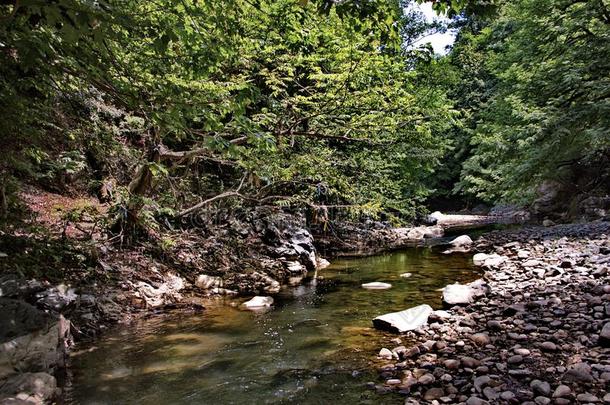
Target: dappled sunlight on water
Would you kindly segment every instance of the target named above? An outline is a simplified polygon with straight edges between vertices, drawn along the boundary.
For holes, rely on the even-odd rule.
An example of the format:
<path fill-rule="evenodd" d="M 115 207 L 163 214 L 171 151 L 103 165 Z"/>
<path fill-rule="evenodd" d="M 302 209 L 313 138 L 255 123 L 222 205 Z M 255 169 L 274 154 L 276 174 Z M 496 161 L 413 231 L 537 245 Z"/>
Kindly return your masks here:
<path fill-rule="evenodd" d="M 306 281 L 303 285 L 284 289 L 276 298 L 276 303 L 272 310 L 264 313 L 244 311 L 236 307 L 246 299 L 209 301 L 204 312 L 197 314 L 175 314 L 144 320 L 105 336 L 90 347 L 79 347 L 73 359 L 72 387 L 68 387 L 67 401 L 76 404 L 123 404 L 264 403 L 275 404 L 292 402 L 314 404 L 332 402 L 336 404 L 369 403 L 401 403 L 401 398 L 396 396 L 380 397 L 365 388 L 365 382 L 377 379 L 376 373 L 370 369 L 384 334 L 373 329 L 371 321 L 375 316 L 425 303 L 440 307 L 439 288 L 456 281 L 466 282 L 476 278 L 468 255 L 443 255 L 428 249 L 411 249 L 368 258 L 338 259 L 329 267 L 319 272 L 317 282 Z M 393 284 L 389 290 L 364 290 L 360 284 L 375 281 Z M 400 277 L 405 272 L 413 273 L 409 278 Z"/>

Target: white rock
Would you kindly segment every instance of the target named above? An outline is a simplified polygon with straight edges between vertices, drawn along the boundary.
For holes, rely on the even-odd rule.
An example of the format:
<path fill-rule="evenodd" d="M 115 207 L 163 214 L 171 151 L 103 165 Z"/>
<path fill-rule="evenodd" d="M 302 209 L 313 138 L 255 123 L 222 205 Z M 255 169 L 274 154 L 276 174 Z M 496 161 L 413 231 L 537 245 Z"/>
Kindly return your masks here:
<path fill-rule="evenodd" d="M 244 307 L 249 308 L 260 308 L 269 307 L 273 304 L 274 300 L 272 297 L 264 296 L 256 296 L 251 299 L 243 304 Z"/>
<path fill-rule="evenodd" d="M 421 326 L 427 324 L 428 318 L 433 311 L 432 307 L 426 304 L 424 304 L 403 311 L 395 312 L 382 315 L 373 319 L 373 324 L 377 329 L 388 330 L 401 333 L 419 328 Z"/>
<path fill-rule="evenodd" d="M 399 275 L 401 276 L 400 277 L 404 278 L 408 278 L 412 276 L 412 273 L 403 273 Z"/>
<path fill-rule="evenodd" d="M 317 258 L 317 267 L 318 269 L 322 269 L 327 267 L 330 266 L 331 263 L 327 260 L 323 258 Z"/>
<path fill-rule="evenodd" d="M 473 256 L 473 262 L 475 266 L 482 266 L 484 263 L 491 255 L 489 255 L 485 253 L 478 253 Z"/>
<path fill-rule="evenodd" d="M 440 211 L 436 211 L 432 213 L 428 216 L 434 218 L 438 220 L 442 219 L 445 216 Z"/>
<path fill-rule="evenodd" d="M 455 284 L 446 286 L 443 290 L 443 303 L 450 305 L 463 305 L 471 303 L 474 301 L 475 293 L 475 289 L 467 285 Z"/>
<path fill-rule="evenodd" d="M 389 360 L 393 358 L 393 354 L 390 350 L 386 348 L 382 348 L 379 353 L 379 357 L 383 359 L 387 359 Z"/>
<path fill-rule="evenodd" d="M 473 257 L 473 264 L 477 266 L 484 266 L 492 268 L 497 267 L 506 261 L 508 257 L 495 254 L 476 253 Z"/>
<path fill-rule="evenodd" d="M 204 289 L 208 289 L 216 287 L 221 287 L 222 285 L 222 280 L 220 277 L 216 277 L 203 274 L 202 274 L 197 277 L 197 278 L 195 282 L 195 285 L 200 288 Z"/>
<path fill-rule="evenodd" d="M 467 235 L 462 235 L 457 237 L 450 242 L 449 243 L 453 246 L 468 246 L 472 245 L 473 242 L 471 238 Z"/>
<path fill-rule="evenodd" d="M 485 260 L 485 262 L 484 266 L 486 267 L 495 268 L 500 267 L 500 265 L 506 261 L 506 256 L 499 256 L 495 257 L 490 257 L 489 259 Z"/>
<path fill-rule="evenodd" d="M 446 320 L 451 318 L 452 316 L 450 313 L 444 310 L 436 310 L 432 312 L 431 316 L 435 318 L 435 319 Z"/>
<path fill-rule="evenodd" d="M 392 287 L 392 285 L 388 283 L 378 282 L 373 282 L 369 283 L 365 283 L 361 285 L 362 288 L 369 289 L 388 289 Z"/>

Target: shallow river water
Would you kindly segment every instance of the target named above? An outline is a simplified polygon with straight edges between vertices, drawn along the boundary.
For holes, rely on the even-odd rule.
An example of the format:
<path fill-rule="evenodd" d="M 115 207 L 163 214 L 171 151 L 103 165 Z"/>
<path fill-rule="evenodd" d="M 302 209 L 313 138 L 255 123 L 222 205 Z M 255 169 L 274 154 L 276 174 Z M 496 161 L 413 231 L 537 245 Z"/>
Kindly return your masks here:
<path fill-rule="evenodd" d="M 285 288 L 276 298 L 275 305 L 269 312 L 258 313 L 241 310 L 235 306 L 246 299 L 205 302 L 206 310 L 196 314 L 172 314 L 144 320 L 132 325 L 119 327 L 92 344 L 77 347 L 72 358 L 70 386 L 66 390 L 66 403 L 73 404 L 279 404 L 287 403 L 308 404 L 402 403 L 403 399 L 392 395 L 380 396 L 366 388 L 366 381 L 379 381 L 373 366 L 385 333 L 373 330 L 371 321 L 375 316 L 427 303 L 436 308 L 440 307 L 440 288 L 450 283 L 471 281 L 477 277 L 468 255 L 443 255 L 430 248 L 412 248 L 406 250 L 365 258 L 335 259 L 331 266 L 320 271 L 317 280 L 309 279 L 302 286 Z M 360 284 L 373 281 L 392 283 L 390 290 L 364 290 Z M 399 277 L 405 271 L 413 274 L 408 278 Z"/>

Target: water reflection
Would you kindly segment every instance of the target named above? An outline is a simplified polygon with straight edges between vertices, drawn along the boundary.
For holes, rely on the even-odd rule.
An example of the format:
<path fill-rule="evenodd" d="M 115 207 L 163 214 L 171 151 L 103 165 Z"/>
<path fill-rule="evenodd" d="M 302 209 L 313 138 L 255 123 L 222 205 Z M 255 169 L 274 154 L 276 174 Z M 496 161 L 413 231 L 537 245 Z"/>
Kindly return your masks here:
<path fill-rule="evenodd" d="M 277 296 L 273 309 L 265 313 L 244 312 L 235 306 L 246 300 L 217 301 L 206 303 L 206 311 L 200 314 L 166 316 L 145 320 L 106 336 L 92 347 L 80 347 L 73 359 L 73 388 L 68 390 L 68 402 L 82 404 L 204 404 L 261 403 L 276 404 L 294 402 L 302 404 L 401 403 L 401 398 L 391 396 L 379 397 L 364 388 L 365 382 L 378 377 L 367 372 L 383 335 L 371 327 L 371 319 L 378 315 L 403 309 L 424 303 L 440 306 L 439 288 L 449 283 L 470 281 L 475 277 L 468 256 L 443 255 L 429 249 L 411 249 L 406 251 L 366 258 L 336 260 L 330 267 L 319 272 L 317 281 L 285 289 Z M 389 290 L 365 290 L 359 286 L 368 282 L 385 282 L 393 285 Z M 413 274 L 408 278 L 400 277 L 405 271 Z"/>

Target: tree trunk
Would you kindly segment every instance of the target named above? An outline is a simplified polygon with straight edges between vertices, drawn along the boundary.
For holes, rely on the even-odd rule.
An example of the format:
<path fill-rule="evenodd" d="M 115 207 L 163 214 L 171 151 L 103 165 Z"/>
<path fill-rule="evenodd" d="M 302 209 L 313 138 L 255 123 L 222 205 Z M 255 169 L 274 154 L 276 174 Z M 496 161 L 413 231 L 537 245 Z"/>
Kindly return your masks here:
<path fill-rule="evenodd" d="M 130 244 L 145 230 L 141 225 L 139 220 L 141 211 L 144 205 L 141 198 L 149 194 L 152 189 L 153 183 L 153 174 L 150 168 L 150 164 L 158 164 L 160 161 L 160 149 L 157 141 L 157 143 L 151 147 L 147 157 L 147 161 L 139 167 L 134 178 L 129 184 L 128 189 L 130 194 L 124 214 L 118 220 L 111 228 L 112 232 L 121 235 L 121 241 Z"/>
<path fill-rule="evenodd" d="M 5 219 L 8 217 L 8 200 L 6 194 L 6 182 L 4 181 L 3 180 L 1 184 L 0 182 L 0 218 Z"/>

